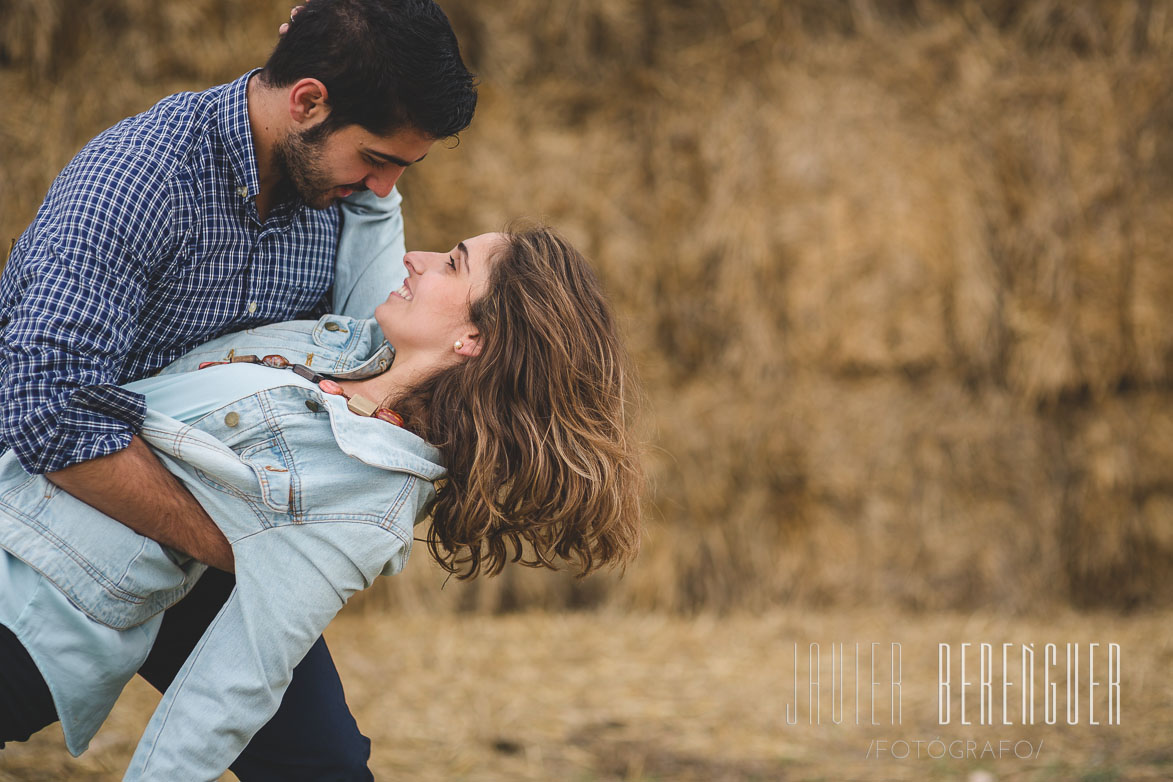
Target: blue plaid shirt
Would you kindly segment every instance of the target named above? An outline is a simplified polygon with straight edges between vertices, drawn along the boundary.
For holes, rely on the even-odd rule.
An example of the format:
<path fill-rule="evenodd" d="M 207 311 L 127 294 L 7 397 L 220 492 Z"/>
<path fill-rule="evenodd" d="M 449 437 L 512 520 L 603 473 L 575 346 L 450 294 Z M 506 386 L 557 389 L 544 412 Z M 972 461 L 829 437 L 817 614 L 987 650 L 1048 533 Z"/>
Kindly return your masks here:
<path fill-rule="evenodd" d="M 200 343 L 227 332 L 288 319 L 315 317 L 326 313 L 339 232 L 338 207 L 315 211 L 296 201 L 277 205 L 262 224 L 255 206 L 259 180 L 248 117 L 246 89 L 251 72 L 233 82 L 198 93 L 179 93 L 103 132 L 84 147 L 54 181 L 36 217 L 16 243 L 0 280 L 0 449 L 11 447 L 30 474 L 51 471 L 126 448 L 145 418 L 144 398 L 117 385 L 152 373 Z"/>

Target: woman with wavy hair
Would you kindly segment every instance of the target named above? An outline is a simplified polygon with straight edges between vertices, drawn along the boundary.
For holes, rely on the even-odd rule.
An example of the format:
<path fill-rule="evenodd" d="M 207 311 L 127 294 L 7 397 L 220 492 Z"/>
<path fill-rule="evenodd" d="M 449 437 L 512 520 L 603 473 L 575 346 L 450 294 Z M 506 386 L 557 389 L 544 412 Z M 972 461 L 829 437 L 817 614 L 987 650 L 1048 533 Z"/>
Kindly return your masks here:
<path fill-rule="evenodd" d="M 153 377 L 126 385 L 147 398 L 148 411 L 141 435 L 209 513 L 233 546 L 237 587 L 163 696 L 132 759 L 126 779 L 216 779 L 276 709 L 294 667 L 351 594 L 404 567 L 418 523 L 430 520 L 426 544 L 437 563 L 461 578 L 497 574 L 507 562 L 550 568 L 569 562 L 580 574 L 628 562 L 639 550 L 641 471 L 628 413 L 633 381 L 608 303 L 586 259 L 557 234 L 543 227 L 520 227 L 463 240 L 449 253 L 407 253 L 405 281 L 365 320 L 330 315 L 229 334 L 197 348 Z M 17 699 L 0 675 L 0 742 L 20 739 L 60 718 L 71 753 L 80 755 L 157 638 L 162 610 L 182 599 L 206 567 L 142 537 L 38 477 L 26 475 L 9 452 L 0 459 L 0 667 L 42 680 L 46 696 L 39 704 Z"/>

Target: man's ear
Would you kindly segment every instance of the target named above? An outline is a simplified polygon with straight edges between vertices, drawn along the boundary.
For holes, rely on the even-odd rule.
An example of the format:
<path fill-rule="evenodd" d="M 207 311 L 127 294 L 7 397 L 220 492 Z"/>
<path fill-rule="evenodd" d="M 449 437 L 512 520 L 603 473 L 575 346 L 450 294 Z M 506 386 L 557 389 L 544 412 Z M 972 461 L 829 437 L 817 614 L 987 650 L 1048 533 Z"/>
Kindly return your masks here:
<path fill-rule="evenodd" d="M 289 108 L 290 116 L 296 124 L 315 123 L 326 118 L 330 112 L 330 107 L 328 103 L 328 92 L 324 84 L 317 79 L 309 78 L 303 78 L 294 84 L 289 90 Z"/>
<path fill-rule="evenodd" d="M 456 353 L 463 356 L 470 357 L 476 356 L 480 354 L 482 349 L 482 344 L 478 332 L 469 332 L 462 337 L 457 343 L 454 343 L 454 347 Z M 460 345 L 456 348 L 455 345 Z"/>

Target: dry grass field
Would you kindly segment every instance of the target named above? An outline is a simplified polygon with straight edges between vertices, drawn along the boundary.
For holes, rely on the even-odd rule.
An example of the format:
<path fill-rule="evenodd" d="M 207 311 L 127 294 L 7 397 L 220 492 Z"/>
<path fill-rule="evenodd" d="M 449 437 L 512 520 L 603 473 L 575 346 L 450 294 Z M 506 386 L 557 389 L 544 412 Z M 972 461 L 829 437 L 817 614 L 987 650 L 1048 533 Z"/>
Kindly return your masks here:
<path fill-rule="evenodd" d="M 775 782 L 807 780 L 958 780 L 962 782 L 1135 782 L 1173 778 L 1173 615 L 1163 612 L 1127 618 L 1067 613 L 1028 621 L 1000 616 L 859 611 L 832 614 L 776 610 L 763 615 L 703 616 L 688 620 L 660 614 L 518 614 L 506 616 L 353 615 L 337 620 L 328 635 L 359 723 L 374 744 L 371 766 L 377 780 L 466 780 L 470 782 Z M 1113 642 L 1121 644 L 1121 724 L 1075 727 L 938 726 L 936 708 L 937 644 L 966 641 L 1046 644 Z M 0 754 L 0 782 L 112 781 L 119 779 L 158 695 L 137 681 L 84 757 L 69 760 L 57 728 Z M 808 724 L 806 647 L 815 641 L 825 654 L 834 642 L 848 647 L 847 682 L 851 682 L 851 647 L 873 642 L 902 644 L 901 723 L 890 725 L 886 655 L 876 663 L 882 688 L 873 728 L 866 685 L 858 712 L 848 688 L 841 726 L 830 723 L 829 662 L 823 657 L 823 724 Z M 1010 741 L 1003 758 L 951 758 L 949 745 L 973 739 L 980 755 L 986 742 Z M 924 741 L 920 759 L 898 747 L 880 757 L 871 742 Z M 796 724 L 788 724 L 786 706 L 796 702 L 793 644 L 800 645 Z M 1099 689 L 1097 720 L 1106 720 Z M 931 748 L 926 745 L 940 738 L 947 749 Z M 1043 722 L 1040 681 L 1037 721 Z M 864 651 L 863 680 L 870 674 Z"/>

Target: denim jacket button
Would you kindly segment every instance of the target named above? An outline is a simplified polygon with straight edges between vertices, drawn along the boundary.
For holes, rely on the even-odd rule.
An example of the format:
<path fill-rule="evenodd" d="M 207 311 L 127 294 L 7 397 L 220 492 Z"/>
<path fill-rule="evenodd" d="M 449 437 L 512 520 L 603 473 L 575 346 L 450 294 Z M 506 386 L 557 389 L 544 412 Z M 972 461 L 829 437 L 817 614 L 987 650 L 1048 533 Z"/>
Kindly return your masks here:
<path fill-rule="evenodd" d="M 320 411 L 320 406 L 318 402 L 311 400 L 307 399 L 305 402 L 305 406 L 312 412 L 316 413 Z"/>
<path fill-rule="evenodd" d="M 342 330 L 342 327 L 337 323 L 333 321 L 329 321 L 324 324 L 324 329 L 331 332 L 338 331 Z"/>
<path fill-rule="evenodd" d="M 225 416 L 224 423 L 229 427 L 234 427 L 238 425 L 239 421 L 239 414 L 235 412 L 230 412 Z"/>

